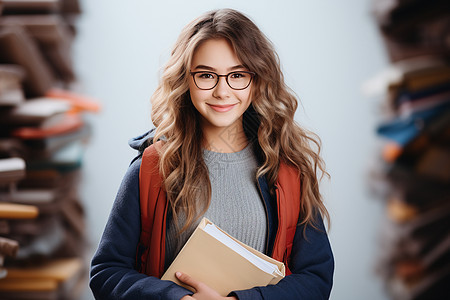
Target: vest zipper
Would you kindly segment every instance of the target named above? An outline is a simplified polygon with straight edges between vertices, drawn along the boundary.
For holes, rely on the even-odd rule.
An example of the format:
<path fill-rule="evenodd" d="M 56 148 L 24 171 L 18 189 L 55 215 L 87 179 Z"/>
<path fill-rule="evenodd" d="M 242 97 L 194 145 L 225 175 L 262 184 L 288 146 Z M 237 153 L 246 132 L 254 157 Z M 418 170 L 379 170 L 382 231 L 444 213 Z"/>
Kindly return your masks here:
<path fill-rule="evenodd" d="M 270 230 L 269 225 L 269 221 L 268 210 L 267 205 L 262 192 L 259 181 L 259 177 L 257 180 L 257 182 L 258 190 L 260 194 L 262 201 L 264 205 L 266 216 L 266 232 L 265 253 L 270 256 L 270 253 L 268 253 L 269 239 Z"/>

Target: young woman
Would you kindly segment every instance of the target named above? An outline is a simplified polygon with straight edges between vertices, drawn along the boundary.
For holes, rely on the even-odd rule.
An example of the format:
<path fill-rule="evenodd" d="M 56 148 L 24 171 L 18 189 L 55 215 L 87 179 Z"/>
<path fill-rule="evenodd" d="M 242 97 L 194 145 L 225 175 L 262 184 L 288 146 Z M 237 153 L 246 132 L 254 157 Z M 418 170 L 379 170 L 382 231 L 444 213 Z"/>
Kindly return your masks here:
<path fill-rule="evenodd" d="M 123 180 L 97 251 L 92 261 L 90 286 L 96 299 L 223 299 L 216 291 L 186 274 L 176 272 L 180 281 L 195 288 L 195 293 L 172 282 L 159 279 L 178 253 L 203 216 L 207 218 L 236 238 L 286 264 L 288 274 L 278 284 L 231 292 L 226 299 L 328 299 L 333 282 L 334 260 L 323 222 L 328 215 L 319 191 L 318 176 L 325 173 L 323 163 L 318 153 L 320 149 L 317 139 L 294 122 L 297 99 L 285 84 L 278 59 L 272 45 L 251 20 L 235 10 L 224 9 L 206 13 L 186 26 L 176 43 L 159 85 L 152 98 L 152 119 L 156 129 L 131 141 L 132 146 L 140 150 L 140 154 L 132 163 Z M 142 218 L 147 214 L 151 215 L 151 221 Z"/>

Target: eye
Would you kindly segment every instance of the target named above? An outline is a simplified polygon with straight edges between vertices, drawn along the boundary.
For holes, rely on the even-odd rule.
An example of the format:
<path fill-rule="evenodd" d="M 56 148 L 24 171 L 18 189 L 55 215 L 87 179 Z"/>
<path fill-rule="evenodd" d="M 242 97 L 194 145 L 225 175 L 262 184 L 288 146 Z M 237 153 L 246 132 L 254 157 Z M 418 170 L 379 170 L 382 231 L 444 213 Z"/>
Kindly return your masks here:
<path fill-rule="evenodd" d="M 247 77 L 247 74 L 245 73 L 239 72 L 235 72 L 230 74 L 230 78 L 235 79 L 241 79 Z"/>
<path fill-rule="evenodd" d="M 198 73 L 197 76 L 199 79 L 213 79 L 215 78 L 215 74 L 214 73 L 202 72 L 203 73 Z"/>

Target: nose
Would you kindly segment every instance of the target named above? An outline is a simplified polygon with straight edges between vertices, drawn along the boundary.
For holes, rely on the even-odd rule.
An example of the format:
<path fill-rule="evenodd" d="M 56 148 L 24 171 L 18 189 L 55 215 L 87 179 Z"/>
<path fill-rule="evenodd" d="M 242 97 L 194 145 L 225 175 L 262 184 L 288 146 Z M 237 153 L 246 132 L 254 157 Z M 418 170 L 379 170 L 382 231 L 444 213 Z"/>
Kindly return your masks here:
<path fill-rule="evenodd" d="M 219 77 L 219 80 L 216 86 L 213 90 L 213 96 L 216 98 L 220 99 L 224 99 L 228 97 L 230 93 L 230 88 L 227 83 L 225 77 Z"/>

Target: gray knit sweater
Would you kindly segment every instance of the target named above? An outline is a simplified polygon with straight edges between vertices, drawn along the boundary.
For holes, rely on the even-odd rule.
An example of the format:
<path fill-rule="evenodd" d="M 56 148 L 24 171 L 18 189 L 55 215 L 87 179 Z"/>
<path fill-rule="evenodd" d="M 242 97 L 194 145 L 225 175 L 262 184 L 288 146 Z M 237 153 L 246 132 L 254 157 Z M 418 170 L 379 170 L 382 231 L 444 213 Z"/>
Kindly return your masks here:
<path fill-rule="evenodd" d="M 232 153 L 221 153 L 204 150 L 204 159 L 209 171 L 209 175 L 212 189 L 211 202 L 205 216 L 218 226 L 234 237 L 246 244 L 262 252 L 264 251 L 266 241 L 267 225 L 267 219 L 263 201 L 259 192 L 256 179 L 257 161 L 250 145 L 238 152 Z M 196 225 L 177 237 L 175 233 L 175 226 L 168 226 L 166 237 L 166 266 L 171 262 L 192 233 Z"/>

